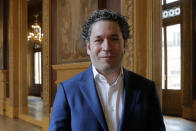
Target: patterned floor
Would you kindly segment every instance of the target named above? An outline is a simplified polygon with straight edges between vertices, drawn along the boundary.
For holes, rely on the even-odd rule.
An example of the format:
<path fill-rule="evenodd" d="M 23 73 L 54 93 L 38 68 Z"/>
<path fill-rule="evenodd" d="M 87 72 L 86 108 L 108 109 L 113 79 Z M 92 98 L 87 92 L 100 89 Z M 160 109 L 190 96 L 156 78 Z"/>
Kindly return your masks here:
<path fill-rule="evenodd" d="M 41 128 L 26 122 L 22 120 L 15 119 L 11 119 L 7 117 L 3 116 L 0 115 L 0 131 L 42 131 Z"/>
<path fill-rule="evenodd" d="M 164 116 L 164 119 L 166 127 L 166 131 L 196 131 L 196 122 L 180 118 L 181 117 L 174 117 L 168 116 Z"/>
<path fill-rule="evenodd" d="M 13 119 L 7 118 L 9 117 L 0 116 L 0 131 L 42 131 L 41 128 L 38 127 L 24 121 L 23 120 Z M 164 119 L 166 126 L 167 131 L 196 131 L 196 122 L 191 121 L 183 119 L 179 117 L 177 117 L 165 116 Z"/>

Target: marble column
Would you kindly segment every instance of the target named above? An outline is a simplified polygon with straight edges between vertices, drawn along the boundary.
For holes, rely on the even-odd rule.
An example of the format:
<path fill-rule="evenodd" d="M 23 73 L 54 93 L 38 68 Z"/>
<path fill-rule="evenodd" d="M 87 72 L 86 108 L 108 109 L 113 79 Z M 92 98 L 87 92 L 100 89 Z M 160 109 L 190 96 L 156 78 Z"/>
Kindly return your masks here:
<path fill-rule="evenodd" d="M 19 0 L 10 0 L 9 3 L 9 13 L 8 36 L 8 40 L 9 46 L 8 44 L 9 50 L 9 59 L 8 63 L 9 69 L 9 75 L 8 73 L 9 79 L 9 94 L 8 103 L 8 107 L 5 114 L 12 118 L 16 118 L 18 117 L 19 103 L 19 96 L 18 92 L 19 88 L 19 62 L 18 64 L 19 58 L 19 38 L 20 34 L 19 29 Z"/>
<path fill-rule="evenodd" d="M 20 5 L 19 3 L 20 9 L 20 15 L 19 24 L 20 22 L 19 29 L 19 35 L 20 33 L 19 40 L 19 62 L 18 60 L 19 68 L 19 114 L 27 114 L 28 112 L 28 103 L 27 99 L 28 95 L 27 76 L 27 74 L 30 72 L 27 69 L 27 34 L 28 30 L 27 25 L 28 21 L 27 14 L 27 4 L 28 4 L 26 0 L 20 0 Z"/>

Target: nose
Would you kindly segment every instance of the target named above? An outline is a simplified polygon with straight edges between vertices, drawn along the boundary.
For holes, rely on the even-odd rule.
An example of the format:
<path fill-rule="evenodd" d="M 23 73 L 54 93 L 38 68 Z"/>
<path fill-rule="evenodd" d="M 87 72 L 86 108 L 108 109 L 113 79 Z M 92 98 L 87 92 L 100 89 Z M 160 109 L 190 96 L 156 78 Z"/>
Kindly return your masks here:
<path fill-rule="evenodd" d="M 109 40 L 108 39 L 104 39 L 103 43 L 102 44 L 102 49 L 106 51 L 110 50 L 111 49 L 111 45 Z"/>

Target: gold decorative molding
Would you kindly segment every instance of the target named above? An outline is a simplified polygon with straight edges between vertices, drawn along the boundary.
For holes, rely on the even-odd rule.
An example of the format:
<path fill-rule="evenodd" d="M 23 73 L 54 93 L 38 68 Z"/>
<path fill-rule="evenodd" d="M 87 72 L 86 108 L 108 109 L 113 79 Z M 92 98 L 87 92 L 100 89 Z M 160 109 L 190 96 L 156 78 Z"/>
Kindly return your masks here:
<path fill-rule="evenodd" d="M 43 0 L 42 5 L 42 12 L 43 10 L 42 16 L 43 38 L 42 45 L 42 49 L 43 57 L 42 55 L 43 65 L 43 101 L 43 115 L 42 122 L 44 123 L 42 126 L 42 127 L 44 131 L 48 130 L 49 122 L 50 109 L 51 87 L 51 0 Z"/>
<path fill-rule="evenodd" d="M 122 0 L 121 3 L 122 1 L 121 6 L 122 4 L 121 10 L 122 14 L 127 17 L 128 23 L 130 26 L 130 31 L 131 39 L 128 40 L 128 46 L 125 53 L 123 61 L 123 66 L 128 69 L 134 71 L 134 44 L 133 40 L 134 36 L 134 24 L 133 26 L 134 20 L 134 16 L 133 18 L 134 12 L 134 0 Z"/>
<path fill-rule="evenodd" d="M 153 38 L 153 12 L 154 8 L 153 7 L 153 0 L 148 0 L 147 3 L 147 17 L 146 21 L 147 25 L 146 33 L 147 39 L 146 37 L 147 49 L 147 62 L 146 77 L 150 79 L 152 79 L 152 71 L 153 69 L 152 70 L 153 65 L 152 67 L 153 63 L 152 64 L 153 60 L 153 44 L 154 44 L 152 40 Z M 159 18 L 159 15 L 156 16 Z M 155 32 L 158 32 L 156 29 Z M 154 23 L 155 25 L 158 23 Z M 160 41 L 160 37 L 158 37 L 159 39 Z M 158 24 L 160 25 L 159 22 Z M 157 43 L 160 44 L 162 43 Z M 160 34 L 159 32 L 158 34 Z"/>
<path fill-rule="evenodd" d="M 8 57 L 9 72 L 8 77 L 9 75 L 9 101 L 8 106 L 10 110 L 10 114 L 5 114 L 12 118 L 17 118 L 18 116 L 19 100 L 19 96 L 18 92 L 19 88 L 19 56 L 19 46 L 20 41 L 19 40 L 21 33 L 19 30 L 20 26 L 20 24 L 19 24 L 21 16 L 20 15 L 20 0 L 10 0 L 9 3 L 9 14 L 8 32 L 8 36 L 9 58 Z"/>
<path fill-rule="evenodd" d="M 72 70 L 77 69 L 81 69 L 86 68 L 90 66 L 91 62 L 81 62 L 79 63 L 74 63 L 64 64 L 56 65 L 52 65 L 52 68 L 55 70 L 64 70 L 67 69 L 65 70 L 71 69 L 69 70 L 74 69 Z"/>
<path fill-rule="evenodd" d="M 156 85 L 159 95 L 161 106 L 163 105 L 162 102 L 163 101 L 162 96 L 163 96 L 162 93 L 162 37 L 162 5 L 161 0 L 152 0 L 152 24 L 151 22 L 152 28 L 152 38 L 151 36 L 152 44 L 152 51 L 151 49 L 152 56 L 151 63 L 152 61 L 151 70 L 151 77 L 156 83 Z"/>
<path fill-rule="evenodd" d="M 27 99 L 28 95 L 27 80 L 27 76 L 28 72 L 27 67 L 27 35 L 26 35 L 28 31 L 28 16 L 27 18 L 28 12 L 27 13 L 28 8 L 27 4 L 28 4 L 26 0 L 18 0 L 20 1 L 19 6 L 19 33 L 19 53 L 18 55 L 19 59 L 18 63 L 19 67 L 19 92 L 18 90 L 19 96 L 19 114 L 23 113 L 27 113 L 28 103 Z"/>
<path fill-rule="evenodd" d="M 43 0 L 43 25 L 42 23 L 43 29 L 43 39 L 42 43 L 43 57 L 43 91 L 43 115 L 45 116 L 49 116 L 50 103 L 50 99 L 51 79 L 51 38 L 50 40 L 51 36 L 51 1 L 49 0 Z"/>
<path fill-rule="evenodd" d="M 8 79 L 6 79 L 7 75 L 7 70 L 0 70 L 0 82 L 4 82 Z"/>
<path fill-rule="evenodd" d="M 4 45 L 5 42 L 4 41 L 4 32 L 3 34 L 4 30 L 4 13 L 5 15 L 4 10 L 5 6 L 4 5 L 4 1 L 2 0 L 0 2 L 0 69 L 4 69 L 4 61 L 5 63 L 4 58 L 4 53 L 5 55 L 4 50 L 5 43 Z"/>
<path fill-rule="evenodd" d="M 6 86 L 7 78 L 6 80 L 7 76 L 7 70 L 0 70 L 0 115 L 4 115 L 5 113 L 5 105 L 6 103 L 5 104 L 6 98 Z"/>
<path fill-rule="evenodd" d="M 182 97 L 183 106 L 187 107 L 187 108 L 192 106 L 193 98 L 192 99 L 193 83 L 193 48 L 195 43 L 193 43 L 193 39 L 191 38 L 195 37 L 193 34 L 192 29 L 193 31 L 192 20 L 192 4 L 191 0 L 182 0 L 182 17 L 183 21 L 181 24 L 181 28 L 182 32 L 186 32 L 187 33 L 182 33 L 182 37 L 181 54 L 181 81 Z"/>
<path fill-rule="evenodd" d="M 10 105 L 11 101 L 10 103 L 11 99 L 10 98 L 6 98 L 5 105 L 5 115 L 11 118 L 16 118 L 16 113 L 14 113 L 18 111 L 18 108 L 16 107 L 12 107 L 14 106 Z"/>
<path fill-rule="evenodd" d="M 90 66 L 91 62 L 82 62 L 80 63 L 64 64 L 58 65 L 54 65 L 52 66 L 53 70 L 55 70 L 57 73 L 57 78 L 56 82 L 55 82 L 58 87 L 58 85 L 59 83 L 66 80 L 79 73 L 85 70 Z"/>

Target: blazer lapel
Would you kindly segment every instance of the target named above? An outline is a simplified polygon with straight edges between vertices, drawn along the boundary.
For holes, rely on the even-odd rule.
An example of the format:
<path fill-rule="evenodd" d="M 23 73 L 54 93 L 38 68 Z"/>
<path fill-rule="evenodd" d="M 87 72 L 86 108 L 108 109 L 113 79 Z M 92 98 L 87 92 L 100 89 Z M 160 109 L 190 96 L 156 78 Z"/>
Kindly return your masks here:
<path fill-rule="evenodd" d="M 92 71 L 92 66 L 90 66 L 86 72 L 85 71 L 83 75 L 82 75 L 80 83 L 81 83 L 80 89 L 84 96 L 88 104 L 91 108 L 93 112 L 97 118 L 99 122 L 105 131 L 109 130 L 108 129 L 104 115 L 99 99 L 96 89 L 95 85 L 94 78 Z"/>
<path fill-rule="evenodd" d="M 132 124 L 127 122 L 129 121 L 126 120 L 127 117 L 126 116 L 135 111 L 134 110 L 135 105 L 139 100 L 140 94 L 140 90 L 137 90 L 137 87 L 135 85 L 134 77 L 132 73 L 129 72 L 124 69 L 123 71 L 124 73 L 124 85 L 123 102 L 123 110 L 120 122 L 118 129 L 120 131 L 124 130 L 123 128 L 127 127 L 126 126 L 126 124 Z"/>

